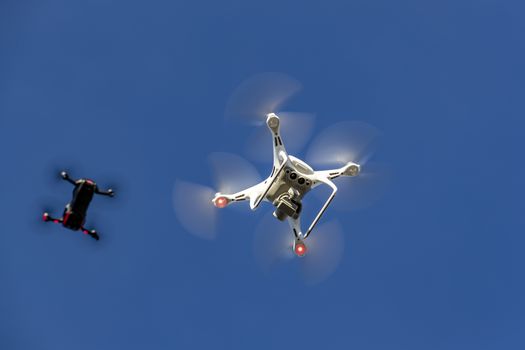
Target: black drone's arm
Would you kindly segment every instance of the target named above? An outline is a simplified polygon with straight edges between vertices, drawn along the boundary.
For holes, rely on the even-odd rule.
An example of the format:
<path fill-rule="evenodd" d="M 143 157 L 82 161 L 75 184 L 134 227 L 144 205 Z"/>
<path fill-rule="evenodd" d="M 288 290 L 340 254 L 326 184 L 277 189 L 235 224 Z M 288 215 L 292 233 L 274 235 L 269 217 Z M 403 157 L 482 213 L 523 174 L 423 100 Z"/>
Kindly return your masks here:
<path fill-rule="evenodd" d="M 110 196 L 108 197 L 113 197 L 114 195 L 114 191 L 111 189 L 106 190 L 108 191 L 101 191 L 97 186 L 95 189 L 95 193 L 101 195 Z"/>
<path fill-rule="evenodd" d="M 66 171 L 62 171 L 60 174 L 62 178 L 70 183 L 75 186 L 76 186 L 76 181 L 72 179 L 71 178 L 67 172 Z"/>
<path fill-rule="evenodd" d="M 317 179 L 320 181 L 324 183 L 332 188 L 332 192 L 325 203 L 316 216 L 310 225 L 308 229 L 304 235 L 304 239 L 305 239 L 309 236 L 313 229 L 320 219 L 334 198 L 337 192 L 337 188 L 333 182 L 328 179 Z"/>
<path fill-rule="evenodd" d="M 46 212 L 43 215 L 43 221 L 46 222 L 51 222 L 59 224 L 63 224 L 63 218 L 55 218 L 51 216 Z M 87 234 L 94 238 L 94 239 L 99 240 L 99 236 L 95 230 L 88 230 L 84 227 L 82 225 L 81 229 L 84 234 Z"/>
<path fill-rule="evenodd" d="M 63 220 L 62 218 L 54 218 L 51 216 L 50 216 L 47 212 L 43 214 L 43 218 L 42 216 L 44 222 L 51 222 L 55 223 L 60 224 L 64 221 Z"/>
<path fill-rule="evenodd" d="M 81 229 L 83 233 L 89 235 L 93 238 L 98 241 L 100 237 L 99 236 L 96 231 L 97 230 L 89 230 L 82 226 Z"/>

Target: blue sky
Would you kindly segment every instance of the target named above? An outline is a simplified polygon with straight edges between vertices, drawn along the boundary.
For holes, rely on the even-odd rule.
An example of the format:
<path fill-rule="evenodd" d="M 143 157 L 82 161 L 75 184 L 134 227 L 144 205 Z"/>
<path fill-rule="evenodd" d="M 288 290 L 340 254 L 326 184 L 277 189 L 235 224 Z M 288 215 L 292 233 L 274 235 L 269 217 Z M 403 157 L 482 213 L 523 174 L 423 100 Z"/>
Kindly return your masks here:
<path fill-rule="evenodd" d="M 0 5 L 0 194 L 0 348 L 5 349 L 204 349 L 267 349 L 299 347 L 306 349 L 523 349 L 525 317 L 524 247 L 523 152 L 525 58 L 523 4 L 517 1 L 207 1 L 194 2 L 152 1 L 3 1 Z M 245 143 L 240 126 L 224 123 L 224 106 L 234 88 L 250 75 L 270 71 L 284 72 L 300 80 L 305 88 L 290 104 L 298 110 L 316 112 L 318 129 L 346 120 L 361 120 L 374 125 L 384 133 L 375 159 L 388 164 L 392 173 L 388 190 L 373 206 L 349 213 L 330 212 L 326 220 L 338 218 L 345 228 L 346 248 L 343 260 L 335 274 L 315 287 L 302 283 L 293 264 L 268 277 L 259 270 L 252 256 L 253 229 L 269 208 L 250 216 L 234 210 L 222 213 L 218 240 L 208 241 L 186 234 L 175 218 L 171 202 L 172 186 L 178 178 L 209 185 L 212 180 L 205 158 L 212 151 L 238 152 Z M 103 239 L 99 242 L 55 226 L 38 224 L 42 205 L 50 205 L 58 215 L 70 195 L 68 184 L 52 181 L 52 170 L 61 166 L 75 168 L 74 176 L 89 176 L 104 184 L 118 183 L 119 199 L 95 198 L 90 215 Z M 257 164 L 259 172 L 267 174 L 270 164 Z"/>

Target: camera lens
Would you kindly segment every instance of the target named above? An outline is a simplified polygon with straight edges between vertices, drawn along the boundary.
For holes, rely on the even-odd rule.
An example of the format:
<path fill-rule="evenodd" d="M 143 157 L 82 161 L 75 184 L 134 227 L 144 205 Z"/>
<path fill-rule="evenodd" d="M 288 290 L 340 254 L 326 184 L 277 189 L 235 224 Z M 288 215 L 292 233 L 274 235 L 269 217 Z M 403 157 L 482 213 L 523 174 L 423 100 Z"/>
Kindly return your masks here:
<path fill-rule="evenodd" d="M 299 184 L 303 185 L 305 183 L 305 179 L 303 178 L 299 178 L 298 181 Z"/>
<path fill-rule="evenodd" d="M 295 173 L 291 173 L 290 176 L 291 179 L 294 180 L 297 178 L 297 174 Z"/>

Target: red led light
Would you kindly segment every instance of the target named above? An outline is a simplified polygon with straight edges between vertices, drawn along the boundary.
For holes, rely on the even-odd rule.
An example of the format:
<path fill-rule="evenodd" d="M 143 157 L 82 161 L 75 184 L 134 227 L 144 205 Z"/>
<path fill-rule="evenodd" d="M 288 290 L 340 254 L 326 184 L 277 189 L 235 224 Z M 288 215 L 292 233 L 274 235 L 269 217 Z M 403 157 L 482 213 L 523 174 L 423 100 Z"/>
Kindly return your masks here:
<path fill-rule="evenodd" d="M 297 242 L 295 245 L 295 253 L 296 255 L 301 257 L 305 255 L 307 251 L 307 249 L 306 245 L 302 242 Z"/>
<path fill-rule="evenodd" d="M 229 204 L 229 200 L 225 197 L 218 197 L 215 202 L 215 206 L 219 208 L 223 208 L 227 206 Z"/>
<path fill-rule="evenodd" d="M 43 214 L 43 218 L 42 216 L 43 221 L 46 221 L 47 222 L 49 217 L 47 213 Z"/>

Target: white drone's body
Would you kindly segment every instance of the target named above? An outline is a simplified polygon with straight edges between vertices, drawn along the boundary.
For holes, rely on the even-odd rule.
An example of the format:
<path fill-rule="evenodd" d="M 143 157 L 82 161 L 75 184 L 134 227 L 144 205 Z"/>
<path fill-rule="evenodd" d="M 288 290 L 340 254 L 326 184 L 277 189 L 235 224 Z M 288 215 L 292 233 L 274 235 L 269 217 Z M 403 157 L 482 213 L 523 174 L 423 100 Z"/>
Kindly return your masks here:
<path fill-rule="evenodd" d="M 273 146 L 274 164 L 270 176 L 262 182 L 249 188 L 233 194 L 216 193 L 213 204 L 219 208 L 223 208 L 232 202 L 250 200 L 250 209 L 255 210 L 263 200 L 272 203 L 276 208 L 273 215 L 281 221 L 288 220 L 290 227 L 294 234 L 293 250 L 299 256 L 303 256 L 307 249 L 304 241 L 310 234 L 333 199 L 337 191 L 337 187 L 331 180 L 341 176 L 356 176 L 360 171 L 360 165 L 350 162 L 338 169 L 315 171 L 302 160 L 287 154 L 280 133 L 280 120 L 276 114 L 271 113 L 267 115 L 266 123 L 272 134 L 273 140 Z M 322 183 L 331 187 L 332 192 L 304 234 L 300 222 L 300 216 L 302 205 L 302 200 L 305 194 Z"/>

